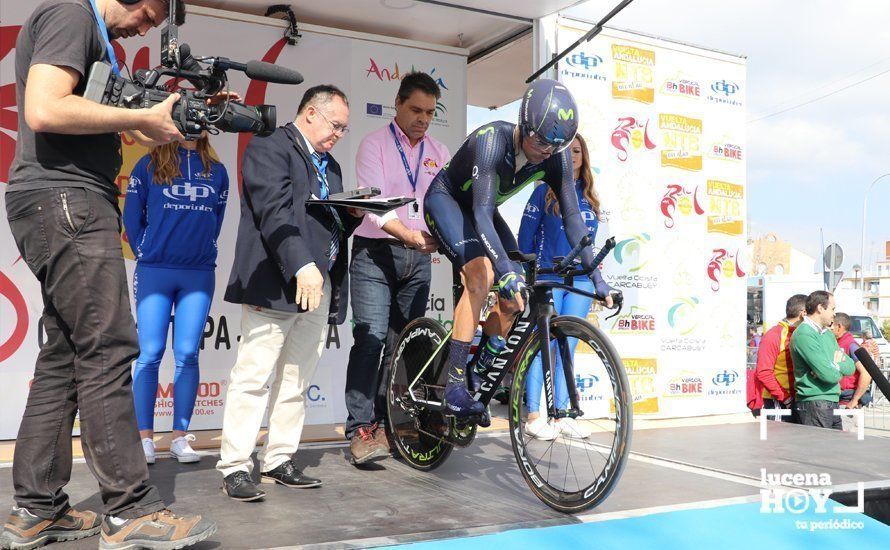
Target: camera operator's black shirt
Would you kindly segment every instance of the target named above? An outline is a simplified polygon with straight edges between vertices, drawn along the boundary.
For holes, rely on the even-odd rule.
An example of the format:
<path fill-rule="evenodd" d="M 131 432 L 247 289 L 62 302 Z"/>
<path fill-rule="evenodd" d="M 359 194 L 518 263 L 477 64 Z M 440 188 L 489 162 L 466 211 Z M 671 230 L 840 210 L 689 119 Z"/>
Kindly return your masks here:
<path fill-rule="evenodd" d="M 86 85 L 86 77 L 92 64 L 105 58 L 107 54 L 88 0 L 52 0 L 40 4 L 21 28 L 16 44 L 15 60 L 16 94 L 18 109 L 18 134 L 15 158 L 11 168 L 7 192 L 11 192 L 58 187 L 83 187 L 100 193 L 116 202 L 118 188 L 114 181 L 122 165 L 120 136 L 116 133 L 85 135 L 67 135 L 44 132 L 36 133 L 29 128 L 25 120 L 25 90 L 29 68 L 36 63 L 70 67 L 82 75 L 74 91 L 74 95 L 82 95 Z"/>

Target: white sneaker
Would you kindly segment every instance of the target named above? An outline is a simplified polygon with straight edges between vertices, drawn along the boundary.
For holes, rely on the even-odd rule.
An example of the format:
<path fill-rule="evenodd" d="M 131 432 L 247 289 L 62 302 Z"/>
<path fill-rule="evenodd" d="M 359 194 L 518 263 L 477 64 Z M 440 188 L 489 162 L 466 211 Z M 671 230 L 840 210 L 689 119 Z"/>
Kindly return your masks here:
<path fill-rule="evenodd" d="M 152 438 L 142 438 L 142 445 L 145 456 L 146 462 L 148 464 L 153 464 L 156 462 L 155 449 L 155 445 Z"/>
<path fill-rule="evenodd" d="M 550 422 L 547 416 L 540 416 L 532 422 L 526 422 L 525 427 L 526 433 L 539 440 L 548 441 L 556 439 L 560 435 L 560 431 L 559 427 Z"/>
<path fill-rule="evenodd" d="M 192 463 L 200 461 L 200 456 L 188 444 L 197 438 L 192 434 L 187 434 L 172 440 L 170 450 L 180 463 Z"/>
<path fill-rule="evenodd" d="M 592 434 L 592 430 L 584 423 L 580 422 L 573 418 L 567 417 L 561 419 L 557 425 L 562 435 L 571 439 L 585 439 Z"/>

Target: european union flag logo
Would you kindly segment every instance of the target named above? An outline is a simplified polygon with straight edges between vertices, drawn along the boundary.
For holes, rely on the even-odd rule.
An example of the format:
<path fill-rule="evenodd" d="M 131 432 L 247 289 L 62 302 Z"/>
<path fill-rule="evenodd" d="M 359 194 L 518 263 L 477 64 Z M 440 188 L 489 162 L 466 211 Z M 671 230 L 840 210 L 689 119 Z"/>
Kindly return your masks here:
<path fill-rule="evenodd" d="M 366 103 L 366 113 L 369 115 L 382 116 L 383 114 L 382 104 Z"/>

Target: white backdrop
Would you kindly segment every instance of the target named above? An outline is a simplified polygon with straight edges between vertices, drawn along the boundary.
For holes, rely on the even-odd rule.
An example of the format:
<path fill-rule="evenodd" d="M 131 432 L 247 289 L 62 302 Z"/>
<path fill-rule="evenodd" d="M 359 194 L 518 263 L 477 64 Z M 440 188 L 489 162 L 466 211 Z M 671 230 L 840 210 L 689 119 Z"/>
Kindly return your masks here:
<path fill-rule="evenodd" d="M 382 38 L 313 27 L 301 28 L 303 36 L 296 47 L 284 43 L 280 27 L 193 14 L 180 30 L 180 39 L 190 44 L 196 55 L 222 55 L 238 61 L 262 59 L 301 71 L 306 82 L 299 86 L 251 84 L 241 73 L 230 71 L 231 86 L 251 104 L 264 103 L 277 105 L 279 126 L 293 119 L 300 99 L 307 86 L 332 82 L 346 92 L 351 104 L 350 131 L 332 151 L 343 169 L 346 188 L 354 187 L 354 155 L 363 136 L 387 123 L 394 112 L 393 104 L 401 76 L 413 68 L 433 74 L 444 91 L 430 134 L 455 150 L 465 137 L 466 111 L 466 57 L 420 45 L 395 45 Z M 19 256 L 3 214 L 0 229 L 0 381 L 4 388 L 0 411 L 0 439 L 14 439 L 26 399 L 41 336 L 39 321 L 42 305 L 38 283 Z M 212 138 L 212 143 L 228 170 L 233 187 L 221 233 L 215 296 L 207 324 L 200 358 L 201 382 L 192 429 L 220 428 L 228 375 L 234 362 L 240 333 L 240 308 L 222 300 L 232 260 L 238 220 L 239 196 L 236 185 L 240 156 L 248 137 L 225 134 Z M 327 347 L 309 393 L 308 424 L 344 422 L 343 389 L 348 352 L 352 342 L 349 322 L 330 331 Z M 0 185 L 4 190 L 15 144 L 14 39 L 35 3 L 3 1 L 0 32 L 0 99 L 2 103 L 0 173 Z M 134 38 L 116 43 L 117 57 L 133 71 L 158 65 L 160 30 L 154 30 L 145 38 Z M 435 256 L 434 261 L 434 282 L 428 315 L 451 322 L 451 270 L 445 259 Z M 170 390 L 174 361 L 169 348 L 162 364 L 156 422 L 157 431 L 169 430 L 172 423 L 172 394 Z M 124 166 L 117 184 L 125 191 L 129 171 L 146 150 L 132 144 L 124 145 Z M 125 252 L 131 281 L 135 263 L 126 243 Z M 0 211 L 5 212 L 4 193 L 0 193 Z"/>
<path fill-rule="evenodd" d="M 745 108 L 746 70 L 743 58 L 609 29 L 592 41 L 579 46 L 559 64 L 559 78 L 570 88 L 579 104 L 581 132 L 587 140 L 606 219 L 598 232 L 597 245 L 613 234 L 619 245 L 604 265 L 605 280 L 625 293 L 623 315 L 605 322 L 608 311 L 589 315 L 605 330 L 621 354 L 633 388 L 635 414 L 663 417 L 725 413 L 744 411 L 745 367 L 745 283 L 748 261 L 744 256 L 746 233 Z M 605 378 L 588 365 L 577 373 L 585 407 L 599 402 Z M 557 28 L 559 49 L 566 48 L 589 30 L 589 26 L 563 18 Z"/>

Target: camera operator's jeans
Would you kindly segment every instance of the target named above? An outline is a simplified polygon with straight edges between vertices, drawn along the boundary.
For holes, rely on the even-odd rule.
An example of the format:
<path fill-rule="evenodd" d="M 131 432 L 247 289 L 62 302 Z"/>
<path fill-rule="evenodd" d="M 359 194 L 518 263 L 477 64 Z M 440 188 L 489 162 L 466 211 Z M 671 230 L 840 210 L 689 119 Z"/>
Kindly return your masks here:
<path fill-rule="evenodd" d="M 128 287 L 120 240 L 120 213 L 116 204 L 94 192 L 72 187 L 6 193 L 6 207 L 12 233 L 22 257 L 39 281 L 44 303 L 42 322 L 45 334 L 16 443 L 13 470 L 16 504 L 45 519 L 56 519 L 71 505 L 63 489 L 70 478 L 72 466 L 72 428 L 79 409 L 81 441 L 86 462 L 99 483 L 106 514 L 127 518 L 139 517 L 164 508 L 157 490 L 148 484 L 148 473 L 136 424 L 131 387 L 131 362 L 138 354 L 136 330 L 130 309 Z"/>

